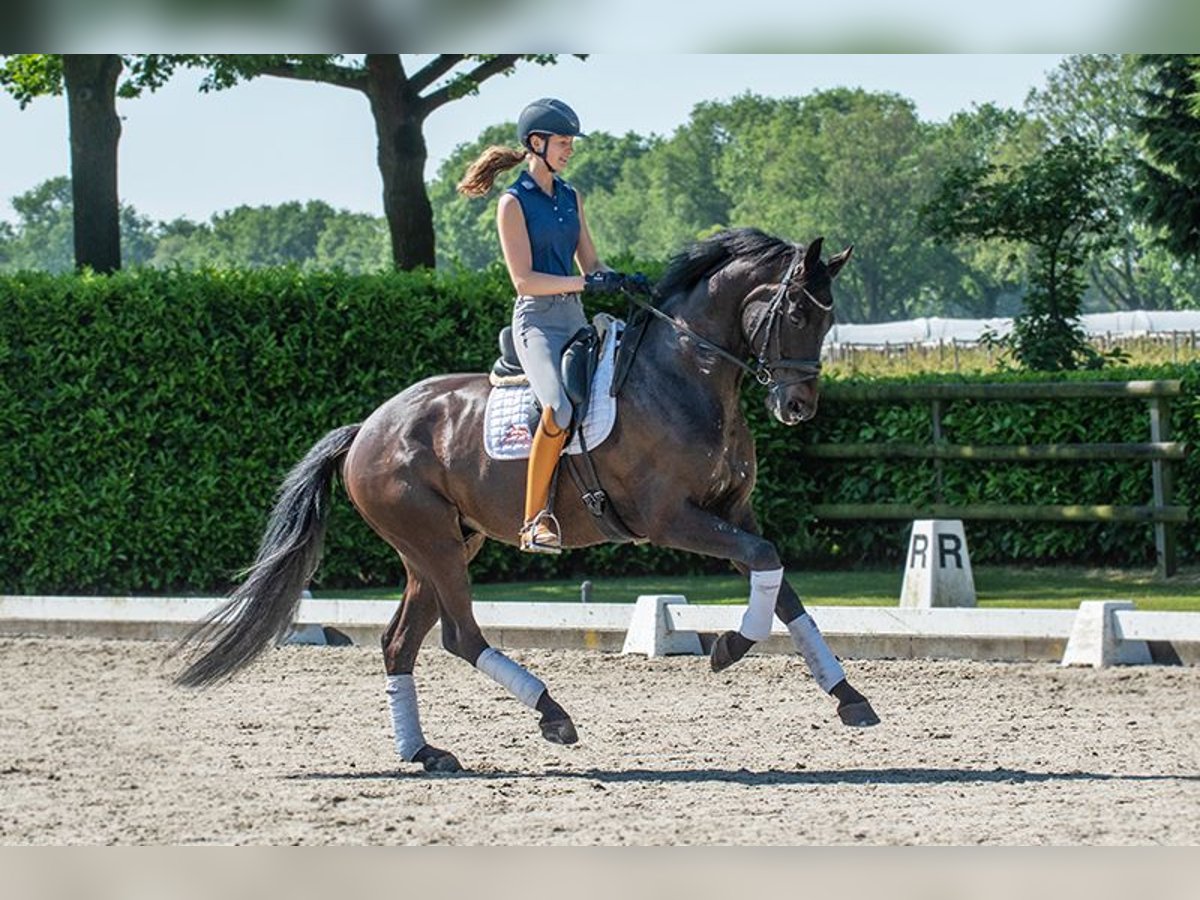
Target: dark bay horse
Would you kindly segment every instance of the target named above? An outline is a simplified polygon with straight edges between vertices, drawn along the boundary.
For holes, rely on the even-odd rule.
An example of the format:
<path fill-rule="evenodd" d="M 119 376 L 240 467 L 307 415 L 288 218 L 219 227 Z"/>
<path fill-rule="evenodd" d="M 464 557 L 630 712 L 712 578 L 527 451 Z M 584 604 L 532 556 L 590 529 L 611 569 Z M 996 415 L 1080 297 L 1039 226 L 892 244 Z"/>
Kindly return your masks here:
<path fill-rule="evenodd" d="M 809 420 L 817 410 L 820 347 L 833 319 L 832 281 L 850 257 L 850 248 L 822 262 L 820 238 L 804 249 L 749 228 L 718 233 L 676 256 L 655 290 L 658 300 L 618 399 L 618 416 L 611 436 L 593 452 L 596 466 L 611 502 L 631 531 L 652 543 L 730 560 L 751 582 L 751 596 L 742 628 L 722 634 L 712 648 L 712 669 L 721 670 L 741 658 L 769 627 L 772 613 L 783 620 L 819 685 L 837 700 L 839 718 L 850 726 L 874 725 L 879 721 L 866 698 L 851 686 L 787 579 L 774 544 L 759 534 L 750 500 L 756 474 L 755 446 L 738 400 L 748 370 L 765 386 L 767 409 L 785 426 Z M 401 556 L 408 576 L 403 600 L 381 640 L 399 754 L 431 771 L 455 771 L 460 766 L 453 754 L 424 742 L 411 675 L 422 640 L 439 620 L 443 646 L 503 685 L 539 714 L 543 737 L 559 744 L 578 740 L 573 722 L 538 678 L 488 644 L 472 614 L 468 565 L 488 537 L 515 546 L 521 522 L 526 461 L 490 459 L 483 448 L 483 421 L 490 385 L 483 374 L 451 374 L 425 379 L 388 400 L 360 424 L 337 427 L 318 442 L 285 478 L 254 562 L 227 602 L 181 641 L 191 660 L 177 682 L 200 687 L 225 679 L 285 634 L 320 556 L 331 483 L 339 473 L 356 510 Z M 563 490 L 554 506 L 566 547 L 586 547 L 607 540 L 576 494 Z"/>

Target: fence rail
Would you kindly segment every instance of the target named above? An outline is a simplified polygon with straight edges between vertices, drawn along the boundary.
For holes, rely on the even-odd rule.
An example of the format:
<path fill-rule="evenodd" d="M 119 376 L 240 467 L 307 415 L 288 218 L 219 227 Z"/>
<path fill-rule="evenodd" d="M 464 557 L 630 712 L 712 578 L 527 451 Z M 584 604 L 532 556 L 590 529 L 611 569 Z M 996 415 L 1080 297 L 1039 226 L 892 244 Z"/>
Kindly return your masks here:
<path fill-rule="evenodd" d="M 813 444 L 803 449 L 807 456 L 834 461 L 905 458 L 934 460 L 936 466 L 947 460 L 974 462 L 1007 461 L 1031 462 L 1035 461 L 1068 462 L 1111 460 L 1150 462 L 1153 503 L 1144 505 L 1021 505 L 990 503 L 948 504 L 943 494 L 940 467 L 936 471 L 936 503 L 850 503 L 814 505 L 813 512 L 817 518 L 835 521 L 870 519 L 941 519 L 1064 522 L 1145 522 L 1154 524 L 1158 573 L 1165 578 L 1177 572 L 1174 526 L 1187 522 L 1189 508 L 1174 504 L 1171 462 L 1186 458 L 1187 444 L 1170 440 L 1169 402 L 1183 391 L 1180 380 L 1131 381 L 1032 383 L 829 384 L 825 392 L 829 400 L 847 403 L 929 402 L 932 438 L 926 444 L 898 443 Z M 1139 400 L 1148 403 L 1150 440 L 1142 443 L 1084 443 L 984 445 L 951 444 L 945 439 L 942 423 L 945 404 L 956 401 L 1065 400 L 1069 399 Z"/>

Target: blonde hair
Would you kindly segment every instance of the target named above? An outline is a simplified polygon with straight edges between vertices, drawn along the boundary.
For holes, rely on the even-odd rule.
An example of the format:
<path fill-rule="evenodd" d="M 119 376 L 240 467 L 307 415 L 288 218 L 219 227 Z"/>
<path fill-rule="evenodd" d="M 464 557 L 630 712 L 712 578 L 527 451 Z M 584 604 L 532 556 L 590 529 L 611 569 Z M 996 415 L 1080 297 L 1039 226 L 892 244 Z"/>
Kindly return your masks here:
<path fill-rule="evenodd" d="M 527 157 L 528 151 L 500 145 L 493 145 L 485 149 L 481 154 L 469 167 L 457 187 L 458 192 L 469 197 L 483 197 L 492 189 L 496 178 L 500 173 L 516 166 Z"/>

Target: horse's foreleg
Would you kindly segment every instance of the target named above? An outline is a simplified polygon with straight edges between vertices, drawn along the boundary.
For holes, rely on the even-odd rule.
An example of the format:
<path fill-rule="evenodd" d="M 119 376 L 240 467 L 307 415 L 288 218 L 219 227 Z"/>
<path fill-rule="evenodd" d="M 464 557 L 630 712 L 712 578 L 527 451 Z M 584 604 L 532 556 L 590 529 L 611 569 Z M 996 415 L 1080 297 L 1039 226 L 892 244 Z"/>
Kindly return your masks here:
<path fill-rule="evenodd" d="M 860 727 L 875 725 L 880 721 L 866 697 L 850 685 L 840 662 L 832 652 L 815 622 L 807 612 L 793 588 L 785 579 L 782 584 L 776 606 L 776 614 L 787 627 L 793 644 L 806 663 L 820 688 L 838 700 L 838 716 L 844 724 Z"/>
<path fill-rule="evenodd" d="M 653 543 L 730 560 L 742 571 L 750 575 L 750 592 L 747 607 L 738 630 L 724 632 L 713 645 L 710 658 L 713 671 L 721 671 L 741 659 L 755 643 L 768 638 L 783 578 L 783 568 L 777 551 L 772 543 L 750 529 L 704 509 L 688 505 L 670 517 L 669 523 L 662 532 L 651 536 Z"/>
<path fill-rule="evenodd" d="M 819 687 L 838 701 L 837 713 L 842 722 L 848 725 L 862 727 L 878 724 L 880 720 L 867 699 L 848 682 L 842 664 L 832 652 L 815 622 L 805 609 L 801 600 L 785 577 L 781 582 L 776 598 L 774 613 L 787 627 L 793 644 L 803 658 Z M 730 664 L 740 658 L 752 645 L 736 632 L 728 632 L 724 652 L 730 656 Z M 758 534 L 758 527 L 752 513 L 747 509 L 738 519 L 740 525 L 751 533 Z M 744 574 L 753 575 L 745 564 L 735 562 L 735 566 Z"/>
<path fill-rule="evenodd" d="M 386 688 L 394 729 L 396 751 L 406 761 L 421 763 L 426 771 L 452 772 L 461 770 L 461 766 L 454 754 L 428 744 L 421 729 L 415 684 L 412 675 L 420 645 L 437 620 L 438 610 L 435 591 L 414 568 L 407 567 L 407 581 L 404 599 L 393 617 L 382 638 L 386 678 Z"/>

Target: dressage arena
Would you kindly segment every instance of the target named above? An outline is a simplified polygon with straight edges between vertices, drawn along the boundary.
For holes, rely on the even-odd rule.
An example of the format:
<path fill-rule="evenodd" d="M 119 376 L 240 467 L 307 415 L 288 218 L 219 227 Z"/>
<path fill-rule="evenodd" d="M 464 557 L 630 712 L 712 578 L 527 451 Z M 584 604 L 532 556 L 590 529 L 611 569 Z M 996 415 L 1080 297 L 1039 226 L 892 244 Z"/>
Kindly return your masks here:
<path fill-rule="evenodd" d="M 718 676 L 698 657 L 645 658 L 582 650 L 512 650 L 510 654 L 542 677 L 579 726 L 581 742 L 570 748 L 548 744 L 539 737 L 536 716 L 478 673 L 443 651 L 426 649 L 416 671 L 426 737 L 458 755 L 468 772 L 432 776 L 396 762 L 377 649 L 291 646 L 275 649 L 229 684 L 201 693 L 174 688 L 162 641 L 0 637 L 0 672 L 6 697 L 0 711 L 0 844 L 736 844 L 1197 844 L 1200 835 L 1200 666 L 1064 669 L 1052 663 L 847 661 L 847 671 L 884 719 L 879 727 L 856 731 L 838 724 L 831 701 L 817 691 L 798 656 L 752 656 Z"/>

